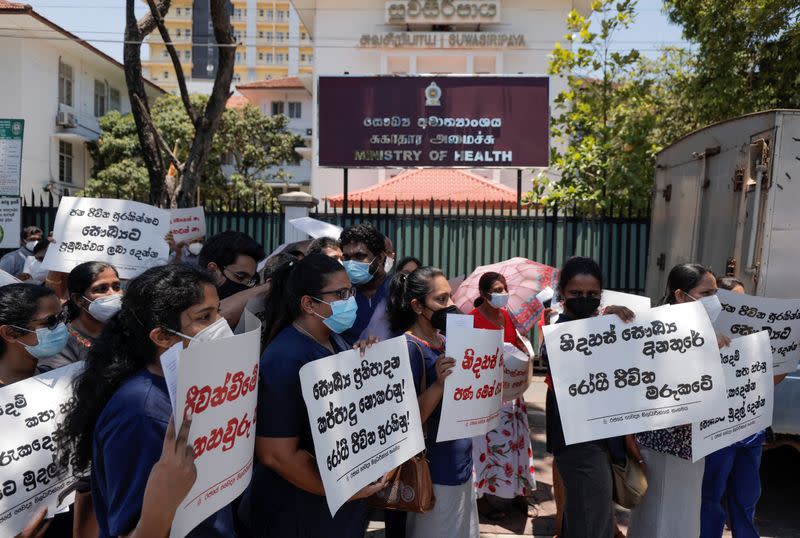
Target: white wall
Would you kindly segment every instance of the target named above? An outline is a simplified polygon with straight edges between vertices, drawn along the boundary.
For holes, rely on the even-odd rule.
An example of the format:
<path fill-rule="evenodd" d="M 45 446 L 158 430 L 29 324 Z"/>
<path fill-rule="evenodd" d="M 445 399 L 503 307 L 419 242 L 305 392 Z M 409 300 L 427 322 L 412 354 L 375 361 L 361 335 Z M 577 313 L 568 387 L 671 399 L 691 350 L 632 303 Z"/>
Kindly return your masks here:
<path fill-rule="evenodd" d="M 91 172 L 92 161 L 81 139 L 95 140 L 100 132 L 98 120 L 94 115 L 94 79 L 107 82 L 110 87 L 120 91 L 121 112 L 128 113 L 130 109 L 123 69 L 110 61 L 79 44 L 60 39 L 46 40 L 30 40 L 0 36 L 0 118 L 21 118 L 25 120 L 22 172 L 21 195 L 30 197 L 32 191 L 38 196 L 47 196 L 43 188 L 52 181 L 58 181 L 58 140 L 54 135 L 66 136 L 73 145 L 73 185 L 75 190 L 83 187 Z M 59 58 L 73 68 L 73 111 L 77 118 L 77 128 L 64 128 L 56 126 L 56 117 L 59 109 L 58 96 L 58 74 Z M 32 28 L 37 29 L 37 35 L 45 35 L 42 30 L 45 26 L 27 15 L 0 15 L 0 24 L 8 28 L 20 28 L 3 33 L 22 33 Z M 159 92 L 148 86 L 148 92 L 153 99 Z M 53 37 L 64 37 L 59 33 L 51 30 Z M 107 94 L 107 109 L 110 110 L 110 100 Z M 57 193 L 61 195 L 62 187 L 58 185 Z"/>
<path fill-rule="evenodd" d="M 316 0 L 317 10 L 315 17 L 315 75 L 368 74 L 390 74 L 394 65 L 406 64 L 403 56 L 408 57 L 409 73 L 418 73 L 417 63 L 424 67 L 439 62 L 441 72 L 448 65 L 464 65 L 467 73 L 478 71 L 474 57 L 493 57 L 496 74 L 546 74 L 549 54 L 557 41 L 562 41 L 567 31 L 565 20 L 573 5 L 572 0 L 502 0 L 501 24 L 483 27 L 482 31 L 525 35 L 526 50 L 394 49 L 390 50 L 358 48 L 361 35 L 398 31 L 404 31 L 402 27 L 386 25 L 383 9 L 386 3 L 382 0 Z M 342 192 L 342 170 L 321 169 L 315 165 L 312 172 L 312 194 L 319 198 Z M 349 191 L 366 188 L 395 173 L 378 170 L 351 170 L 349 174 Z M 495 171 L 481 170 L 476 172 L 516 189 L 516 171 Z M 551 107 L 555 97 L 565 88 L 565 81 L 554 78 L 550 82 Z M 529 189 L 530 171 L 523 174 L 523 189 Z M 315 139 L 314 162 L 317 163 L 317 143 Z"/>

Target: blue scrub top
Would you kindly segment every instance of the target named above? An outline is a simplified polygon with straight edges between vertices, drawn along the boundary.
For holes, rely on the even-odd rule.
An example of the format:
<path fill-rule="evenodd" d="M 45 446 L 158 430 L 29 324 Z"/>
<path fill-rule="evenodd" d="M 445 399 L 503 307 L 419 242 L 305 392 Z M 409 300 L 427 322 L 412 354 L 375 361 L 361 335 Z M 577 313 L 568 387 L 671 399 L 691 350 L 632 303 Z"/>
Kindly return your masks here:
<path fill-rule="evenodd" d="M 312 494 L 293 485 L 271 469 L 257 461 L 252 481 L 243 501 L 240 515 L 255 537 L 268 537 L 363 538 L 367 522 L 367 506 L 364 500 L 345 503 L 337 512 L 335 517 L 331 517 L 325 497 Z M 256 432 L 258 437 L 277 438 L 295 437 L 299 439 L 299 448 L 315 454 L 308 414 L 302 395 L 299 372 L 305 364 L 331 355 L 330 351 L 308 336 L 298 331 L 292 324 L 279 333 L 267 347 L 261 357 Z M 331 338 L 336 353 L 348 349 L 342 339 Z"/>
<path fill-rule="evenodd" d="M 373 296 L 369 298 L 364 295 L 360 290 L 357 290 L 355 297 L 358 309 L 356 319 L 352 328 L 342 334 L 342 336 L 348 344 L 352 345 L 359 340 L 363 331 L 369 324 L 375 312 L 379 305 L 386 306 L 384 299 L 388 296 L 391 279 L 387 274 L 384 281 Z"/>
<path fill-rule="evenodd" d="M 463 484 L 472 478 L 472 438 L 451 440 L 439 443 L 435 442 L 437 436 L 442 407 L 441 401 L 427 420 L 426 444 L 427 454 L 433 483 L 441 485 L 454 486 Z M 424 360 L 426 375 L 426 387 L 431 386 L 438 378 L 435 365 L 439 357 L 445 350 L 430 347 L 428 343 L 422 340 L 406 334 L 409 358 L 416 389 L 419 394 L 422 377 L 422 365 Z"/>
<path fill-rule="evenodd" d="M 92 445 L 91 491 L 95 512 L 99 525 L 101 538 L 108 538 L 131 533 L 137 525 L 142 507 L 145 488 L 152 467 L 160 458 L 167 427 L 172 410 L 165 379 L 146 370 L 141 370 L 124 382 L 111 398 L 102 411 L 95 426 Z M 194 538 L 236 537 L 231 507 L 227 506 L 201 523 L 187 536 Z"/>

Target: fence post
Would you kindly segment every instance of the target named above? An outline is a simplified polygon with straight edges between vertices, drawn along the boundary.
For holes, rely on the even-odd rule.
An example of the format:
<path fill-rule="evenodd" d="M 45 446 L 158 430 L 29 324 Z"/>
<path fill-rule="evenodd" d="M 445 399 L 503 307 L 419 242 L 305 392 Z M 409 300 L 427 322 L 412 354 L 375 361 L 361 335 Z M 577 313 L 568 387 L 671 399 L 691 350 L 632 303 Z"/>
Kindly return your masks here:
<path fill-rule="evenodd" d="M 303 232 L 290 225 L 290 221 L 297 218 L 308 217 L 311 208 L 316 207 L 320 201 L 307 193 L 303 192 L 292 192 L 279 195 L 278 198 L 284 217 L 284 232 L 283 243 L 291 243 L 308 239 L 309 236 Z"/>

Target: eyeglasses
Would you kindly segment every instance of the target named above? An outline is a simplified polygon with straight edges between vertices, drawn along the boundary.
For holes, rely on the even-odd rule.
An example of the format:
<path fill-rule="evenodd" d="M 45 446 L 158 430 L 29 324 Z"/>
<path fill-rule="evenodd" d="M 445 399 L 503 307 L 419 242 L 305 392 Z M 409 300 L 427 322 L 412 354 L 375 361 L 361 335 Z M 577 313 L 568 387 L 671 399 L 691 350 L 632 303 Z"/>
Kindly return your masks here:
<path fill-rule="evenodd" d="M 68 320 L 68 314 L 65 310 L 57 314 L 51 315 L 44 318 L 34 318 L 30 320 L 30 324 L 44 323 L 46 328 L 52 330 L 62 323 L 66 323 Z M 35 329 L 31 329 L 14 325 L 11 326 L 15 328 L 27 332 L 35 332 Z"/>
<path fill-rule="evenodd" d="M 356 293 L 356 287 L 351 287 L 349 288 L 342 288 L 337 290 L 327 291 L 321 291 L 319 295 L 334 295 L 340 300 L 347 300 L 351 297 L 354 297 Z"/>
<path fill-rule="evenodd" d="M 251 288 L 258 283 L 258 276 L 252 276 L 247 273 L 241 272 L 232 272 L 228 271 L 227 276 L 236 282 Z M 223 269 L 223 273 L 229 270 L 225 266 Z"/>

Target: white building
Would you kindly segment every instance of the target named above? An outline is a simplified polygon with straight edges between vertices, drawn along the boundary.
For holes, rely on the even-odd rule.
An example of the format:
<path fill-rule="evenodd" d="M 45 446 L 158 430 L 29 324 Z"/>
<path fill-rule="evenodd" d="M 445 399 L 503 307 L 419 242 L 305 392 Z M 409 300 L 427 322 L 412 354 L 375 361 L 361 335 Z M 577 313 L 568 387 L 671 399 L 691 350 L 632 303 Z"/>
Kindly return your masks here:
<path fill-rule="evenodd" d="M 92 162 L 85 143 L 97 139 L 100 133 L 98 118 L 114 108 L 126 114 L 130 109 L 123 65 L 37 13 L 30 6 L 0 0 L 0 25 L 4 28 L 0 42 L 0 118 L 25 119 L 24 128 L 21 195 L 28 198 L 33 194 L 37 197 L 46 195 L 48 191 L 56 195 L 72 194 L 83 188 L 91 174 Z M 154 84 L 146 81 L 145 86 L 150 100 L 162 94 L 163 90 Z"/>
<path fill-rule="evenodd" d="M 292 133 L 303 138 L 306 146 L 297 150 L 303 158 L 298 165 L 286 165 L 279 167 L 288 175 L 287 182 L 271 181 L 267 183 L 278 193 L 289 190 L 309 190 L 311 178 L 310 148 L 312 141 L 312 125 L 313 102 L 311 92 L 313 80 L 309 74 L 295 77 L 278 78 L 236 85 L 236 89 L 246 101 L 260 109 L 263 114 L 270 116 L 285 114 L 289 120 L 287 129 Z M 225 165 L 222 172 L 228 175 L 232 172 L 231 167 Z M 233 103 L 239 103 L 234 95 L 228 102 L 229 108 Z M 268 172 L 275 173 L 275 169 Z"/>
<path fill-rule="evenodd" d="M 566 18 L 572 8 L 587 15 L 590 11 L 591 0 L 293 0 L 293 4 L 314 40 L 315 75 L 431 74 L 546 74 L 548 57 L 554 46 L 567 33 Z M 312 171 L 312 194 L 319 198 L 342 191 L 342 170 L 321 169 L 315 165 Z M 403 170 L 350 170 L 349 185 L 351 190 L 362 189 L 397 174 Z M 516 172 L 510 171 L 475 170 L 481 175 L 516 188 Z M 565 86 L 563 81 L 552 78 L 550 88 L 551 103 Z M 319 148 L 316 139 L 312 147 Z M 316 148 L 313 162 L 317 163 Z"/>

